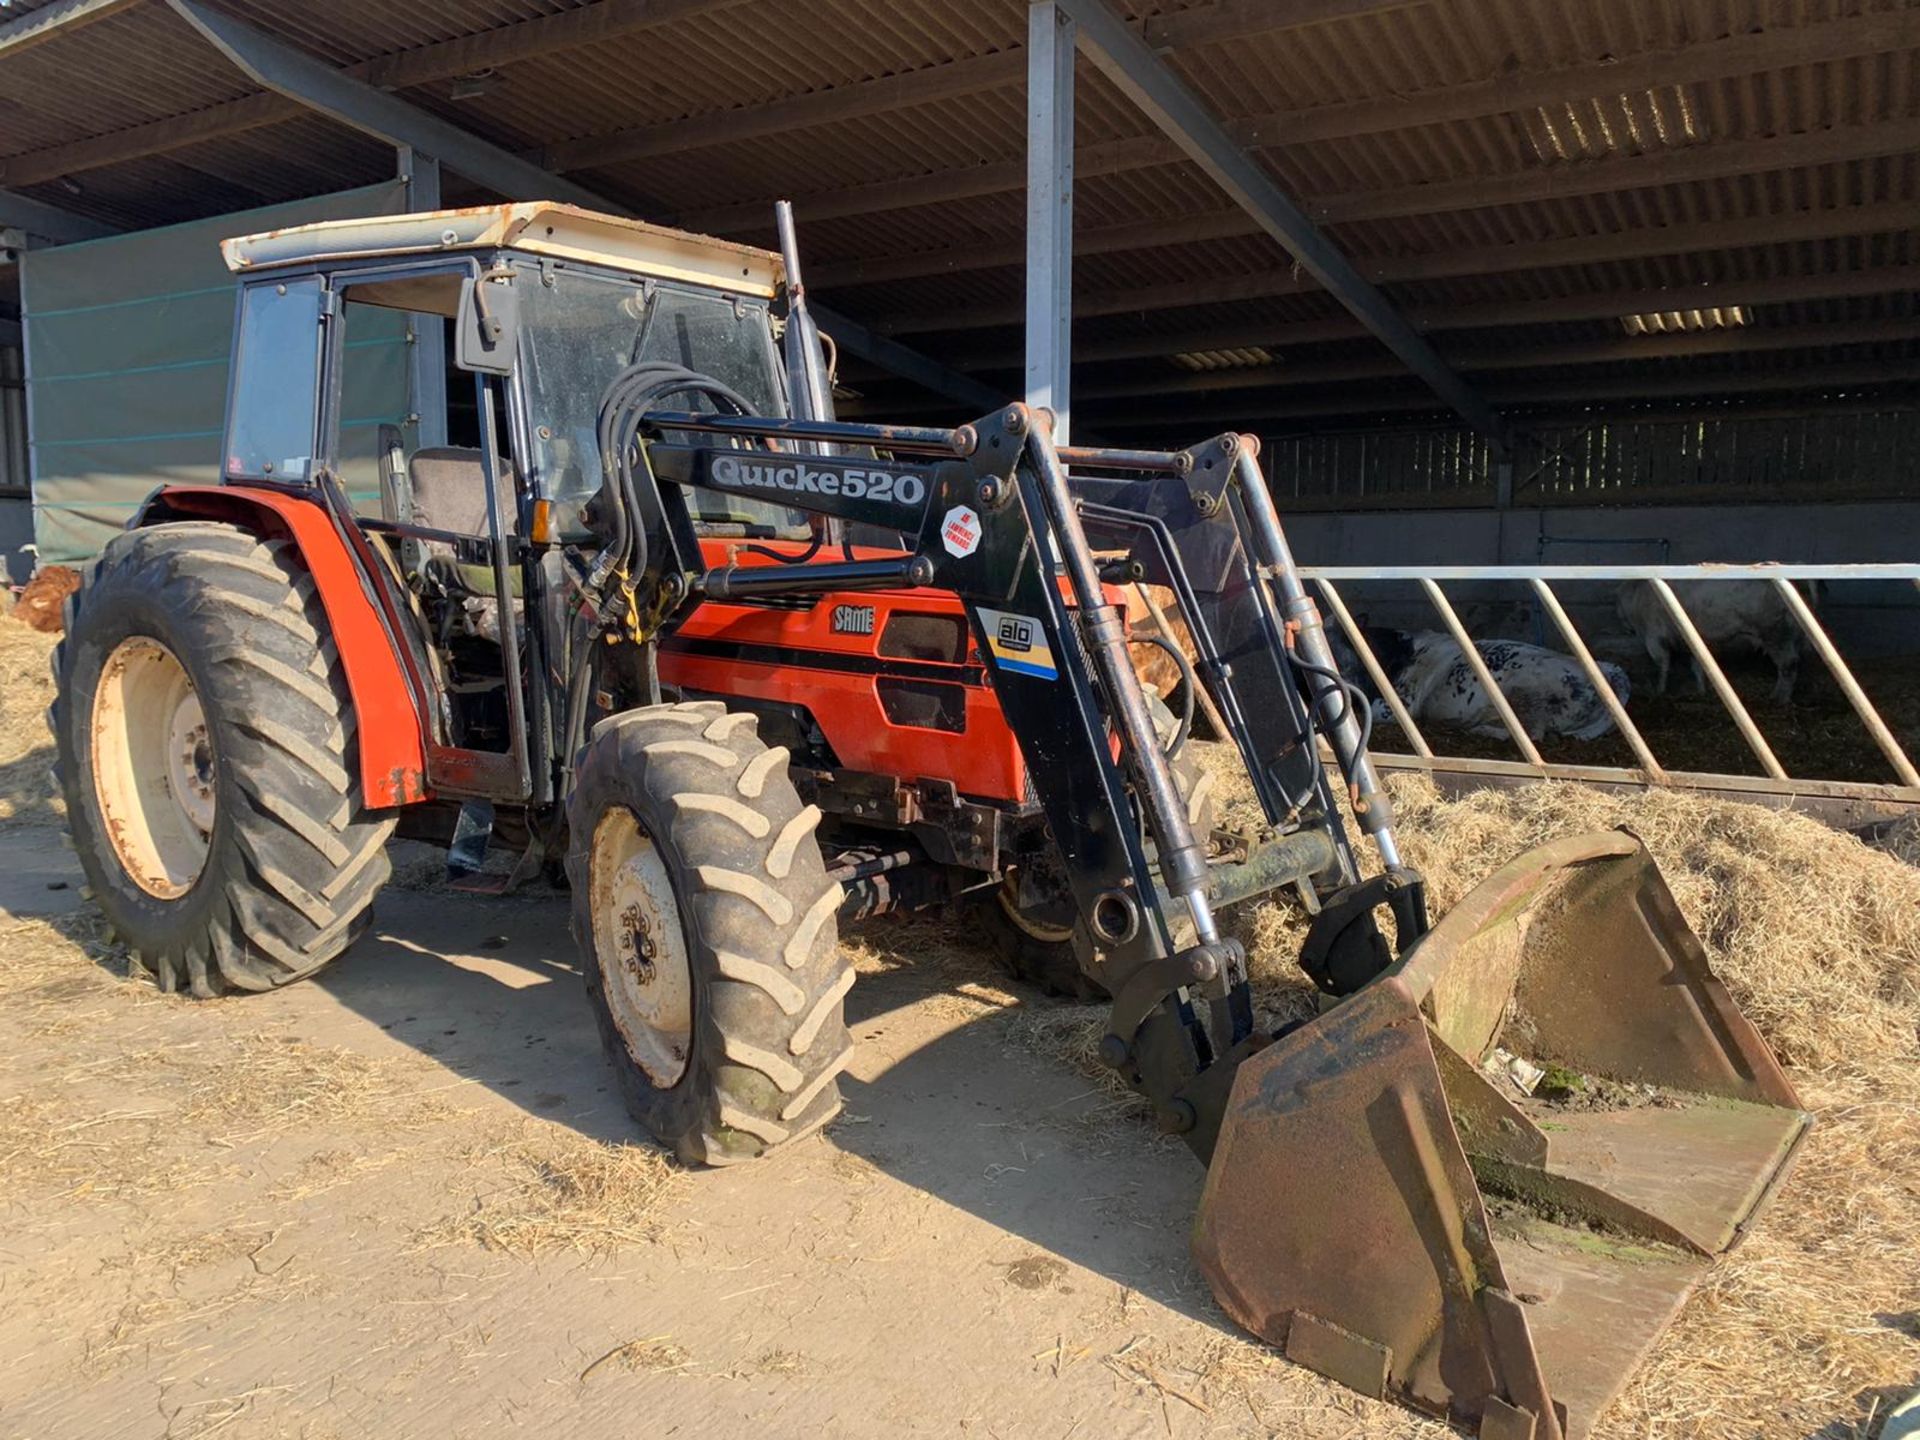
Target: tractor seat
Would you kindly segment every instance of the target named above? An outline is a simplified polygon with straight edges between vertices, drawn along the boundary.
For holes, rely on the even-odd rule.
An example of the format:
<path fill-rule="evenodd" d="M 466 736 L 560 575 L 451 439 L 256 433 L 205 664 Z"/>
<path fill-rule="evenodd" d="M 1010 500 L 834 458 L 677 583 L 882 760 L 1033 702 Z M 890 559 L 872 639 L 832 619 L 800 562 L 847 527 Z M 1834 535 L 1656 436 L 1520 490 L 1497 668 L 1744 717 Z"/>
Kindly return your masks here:
<path fill-rule="evenodd" d="M 457 447 L 427 447 L 414 452 L 407 465 L 414 523 L 429 528 L 479 537 L 488 535 L 487 508 L 483 459 L 480 450 Z M 455 593 L 491 597 L 495 594 L 495 577 L 491 564 L 460 563 L 447 542 L 425 541 L 423 569 Z M 519 599 L 523 588 L 517 567 L 511 574 L 511 595 Z M 514 515 L 508 511 L 508 533 L 512 534 Z"/>

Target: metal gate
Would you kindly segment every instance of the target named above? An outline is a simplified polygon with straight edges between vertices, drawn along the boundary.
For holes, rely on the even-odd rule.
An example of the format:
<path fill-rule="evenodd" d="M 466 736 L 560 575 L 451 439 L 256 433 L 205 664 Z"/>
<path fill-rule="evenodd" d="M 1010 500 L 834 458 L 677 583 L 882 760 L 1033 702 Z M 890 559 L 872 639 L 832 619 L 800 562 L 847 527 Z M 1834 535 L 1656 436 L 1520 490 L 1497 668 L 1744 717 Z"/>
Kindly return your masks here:
<path fill-rule="evenodd" d="M 1350 642 L 1413 753 L 1374 753 L 1379 766 L 1428 772 L 1449 789 L 1564 778 L 1604 786 L 1665 786 L 1801 809 L 1835 824 L 1858 825 L 1920 811 L 1920 774 L 1900 736 L 1889 726 L 1832 640 L 1801 587 L 1815 581 L 1828 589 L 1857 582 L 1890 582 L 1920 590 L 1920 565 L 1712 565 L 1421 567 L 1303 567 L 1326 611 Z M 1836 775 L 1789 775 L 1759 719 L 1737 691 L 1673 588 L 1673 581 L 1708 580 L 1771 586 L 1797 625 L 1806 649 L 1818 657 L 1896 779 L 1892 784 Z M 1670 768 L 1608 683 L 1587 640 L 1554 587 L 1575 582 L 1619 583 L 1646 581 L 1731 725 L 1758 763 L 1761 775 Z M 1523 584 L 1533 599 L 1539 642 L 1563 652 L 1585 672 L 1637 763 L 1630 766 L 1565 763 L 1546 759 L 1491 675 L 1466 623 L 1443 587 L 1450 583 L 1501 581 Z M 1490 698 L 1516 757 L 1505 759 L 1449 755 L 1431 743 L 1392 685 L 1340 587 L 1351 582 L 1397 582 L 1417 588 Z M 1920 606 L 1914 607 L 1915 653 L 1920 665 Z"/>

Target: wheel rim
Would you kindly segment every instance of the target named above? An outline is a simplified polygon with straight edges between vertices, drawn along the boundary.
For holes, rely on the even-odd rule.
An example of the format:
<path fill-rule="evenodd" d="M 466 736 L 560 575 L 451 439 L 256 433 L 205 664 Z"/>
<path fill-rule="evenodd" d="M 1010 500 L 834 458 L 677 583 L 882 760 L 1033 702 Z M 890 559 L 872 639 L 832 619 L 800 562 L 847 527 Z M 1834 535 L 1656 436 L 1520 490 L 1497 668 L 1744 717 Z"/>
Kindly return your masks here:
<path fill-rule="evenodd" d="M 686 1072 L 692 1043 L 694 1006 L 692 974 L 678 906 L 663 859 L 630 811 L 615 808 L 602 817 L 594 832 L 589 877 L 594 943 L 607 1008 L 633 1060 L 659 1089 L 671 1088 Z"/>
<path fill-rule="evenodd" d="M 1047 943 L 1062 943 L 1071 940 L 1074 932 L 1072 924 L 1050 924 L 1036 914 L 1021 911 L 1014 888 L 1015 882 L 1009 878 L 995 894 L 1003 913 L 1019 931 L 1036 940 Z"/>
<path fill-rule="evenodd" d="M 123 871 L 142 890 L 158 899 L 177 899 L 191 889 L 204 869 L 217 810 L 217 759 L 201 701 L 182 663 L 165 645 L 147 636 L 125 638 L 106 659 L 90 713 L 95 792 L 109 840 Z"/>

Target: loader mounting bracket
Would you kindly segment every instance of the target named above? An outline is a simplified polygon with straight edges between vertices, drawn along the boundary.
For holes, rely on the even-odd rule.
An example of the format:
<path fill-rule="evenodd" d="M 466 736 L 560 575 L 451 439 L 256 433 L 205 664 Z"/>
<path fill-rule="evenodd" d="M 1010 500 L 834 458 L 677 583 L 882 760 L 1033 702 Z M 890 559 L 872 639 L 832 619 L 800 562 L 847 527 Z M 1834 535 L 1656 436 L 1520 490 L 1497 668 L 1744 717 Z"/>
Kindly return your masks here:
<path fill-rule="evenodd" d="M 1393 964 L 1396 952 L 1402 955 L 1428 930 L 1424 878 L 1407 867 L 1395 866 L 1380 874 L 1325 896 L 1301 949 L 1300 965 L 1322 992 L 1338 997 L 1353 994 Z M 1394 920 L 1394 944 L 1390 947 L 1374 919 L 1374 911 L 1385 904 Z"/>
<path fill-rule="evenodd" d="M 1100 1054 L 1103 1062 L 1120 1071 L 1134 1062 L 1134 1039 L 1140 1028 L 1170 994 L 1187 986 L 1209 986 L 1221 976 L 1245 976 L 1246 958 L 1239 940 L 1229 937 L 1210 944 L 1200 944 L 1141 966 L 1123 985 L 1110 1012 L 1108 1034 L 1101 1039 Z"/>

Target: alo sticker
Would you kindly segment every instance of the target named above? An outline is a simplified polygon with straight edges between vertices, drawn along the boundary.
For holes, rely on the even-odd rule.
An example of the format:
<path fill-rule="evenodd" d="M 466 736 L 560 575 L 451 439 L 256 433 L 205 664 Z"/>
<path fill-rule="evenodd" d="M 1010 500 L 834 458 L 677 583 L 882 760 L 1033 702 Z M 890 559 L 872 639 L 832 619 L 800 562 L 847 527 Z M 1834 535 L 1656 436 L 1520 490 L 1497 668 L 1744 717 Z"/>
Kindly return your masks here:
<path fill-rule="evenodd" d="M 989 648 L 995 664 L 1006 671 L 1051 681 L 1058 679 L 1058 671 L 1039 619 L 1021 614 L 983 608 L 978 611 L 988 638 Z"/>
<path fill-rule="evenodd" d="M 963 558 L 974 553 L 980 542 L 982 531 L 980 516 L 971 508 L 963 505 L 951 508 L 943 519 L 941 530 L 941 538 L 944 548 L 952 555 Z"/>

